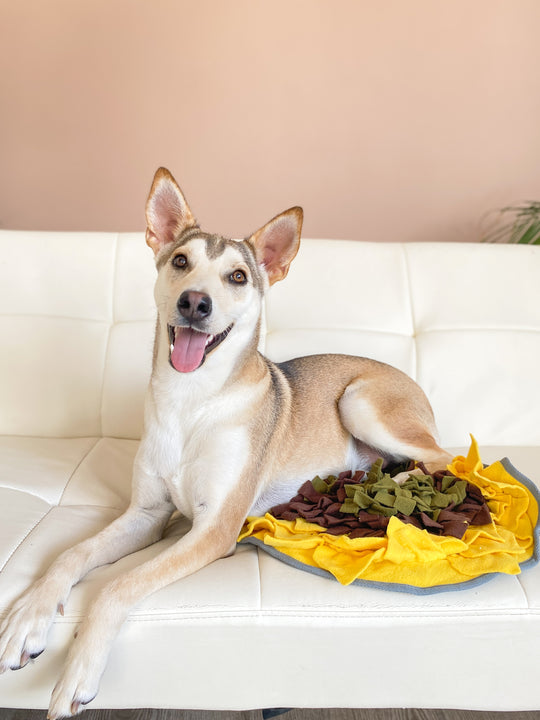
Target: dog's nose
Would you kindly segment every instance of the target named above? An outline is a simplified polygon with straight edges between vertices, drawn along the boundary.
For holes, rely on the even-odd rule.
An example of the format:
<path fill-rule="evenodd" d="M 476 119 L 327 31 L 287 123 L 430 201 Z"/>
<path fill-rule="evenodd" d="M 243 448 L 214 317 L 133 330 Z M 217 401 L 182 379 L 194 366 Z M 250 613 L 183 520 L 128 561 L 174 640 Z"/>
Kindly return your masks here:
<path fill-rule="evenodd" d="M 178 299 L 177 306 L 180 313 L 183 317 L 189 320 L 201 320 L 209 316 L 212 310 L 212 299 L 206 294 L 194 291 L 184 291 Z"/>

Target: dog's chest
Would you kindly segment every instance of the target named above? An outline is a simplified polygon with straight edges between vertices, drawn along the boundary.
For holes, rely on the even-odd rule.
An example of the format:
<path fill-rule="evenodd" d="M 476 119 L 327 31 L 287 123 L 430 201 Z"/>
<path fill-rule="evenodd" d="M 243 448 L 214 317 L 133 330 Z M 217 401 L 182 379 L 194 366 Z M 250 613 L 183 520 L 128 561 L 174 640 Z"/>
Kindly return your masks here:
<path fill-rule="evenodd" d="M 199 508 L 219 507 L 234 487 L 249 457 L 249 437 L 243 425 L 235 421 L 235 406 L 238 402 L 233 396 L 196 406 L 188 402 L 172 407 L 162 403 L 158 408 L 154 407 L 147 428 L 145 443 L 151 452 L 153 469 L 166 485 L 173 503 L 186 516 L 192 518 Z"/>

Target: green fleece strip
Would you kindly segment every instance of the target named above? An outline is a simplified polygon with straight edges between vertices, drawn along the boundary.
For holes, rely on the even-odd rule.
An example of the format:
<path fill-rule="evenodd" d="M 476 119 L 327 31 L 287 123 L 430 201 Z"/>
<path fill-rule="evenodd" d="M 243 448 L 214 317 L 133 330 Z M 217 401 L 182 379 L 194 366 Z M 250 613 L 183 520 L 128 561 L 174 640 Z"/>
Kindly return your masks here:
<path fill-rule="evenodd" d="M 467 492 L 467 483 L 452 476 L 442 477 L 440 491 L 436 488 L 433 477 L 426 475 L 412 475 L 400 486 L 386 473 L 382 469 L 383 460 L 378 460 L 372 466 L 363 483 L 345 485 L 347 498 L 340 508 L 341 512 L 357 515 L 361 510 L 388 517 L 401 513 L 407 517 L 419 512 L 423 512 L 436 521 L 441 510 L 452 504 L 458 506 L 465 500 Z M 320 492 L 329 492 L 322 489 L 322 482 L 328 487 L 322 480 L 315 488 Z"/>

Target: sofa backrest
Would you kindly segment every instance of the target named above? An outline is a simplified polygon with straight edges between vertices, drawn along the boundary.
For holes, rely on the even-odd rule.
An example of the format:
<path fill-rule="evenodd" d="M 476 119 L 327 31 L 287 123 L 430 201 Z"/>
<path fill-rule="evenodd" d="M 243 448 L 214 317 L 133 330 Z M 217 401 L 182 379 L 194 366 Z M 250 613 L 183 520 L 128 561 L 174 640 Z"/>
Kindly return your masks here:
<path fill-rule="evenodd" d="M 404 244 L 305 239 L 286 280 L 272 287 L 267 298 L 265 352 L 274 360 L 318 352 L 342 352 L 368 356 L 393 364 L 415 378 L 427 392 L 435 411 L 444 446 L 466 445 L 471 431 L 483 445 L 540 445 L 540 247 L 435 243 Z M 142 430 L 143 399 L 150 369 L 155 321 L 153 297 L 154 263 L 142 233 L 46 233 L 0 231 L 0 323 L 2 342 L 0 357 L 0 434 L 39 436 L 108 436 L 138 438 Z"/>
<path fill-rule="evenodd" d="M 0 358 L 0 375 L 2 379 L 0 432 L 18 435 L 75 437 L 108 435 L 137 438 L 142 428 L 142 403 L 149 374 L 155 311 L 152 292 L 155 273 L 152 253 L 141 234 L 3 232 L 0 236 L 1 262 L 0 300 L 3 346 Z"/>

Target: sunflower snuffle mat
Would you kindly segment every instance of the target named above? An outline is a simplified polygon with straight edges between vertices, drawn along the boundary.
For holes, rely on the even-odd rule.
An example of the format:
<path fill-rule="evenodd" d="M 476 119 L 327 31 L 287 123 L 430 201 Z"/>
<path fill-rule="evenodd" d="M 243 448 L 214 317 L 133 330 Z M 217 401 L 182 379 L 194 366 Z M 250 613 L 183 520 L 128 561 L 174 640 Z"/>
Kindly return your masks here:
<path fill-rule="evenodd" d="M 338 477 L 317 478 L 304 484 L 289 502 L 275 507 L 263 517 L 248 517 L 238 539 L 241 543 L 252 543 L 275 557 L 300 569 L 336 579 L 343 585 L 357 584 L 419 594 L 462 589 L 482 583 L 499 573 L 517 575 L 525 568 L 537 563 L 539 558 L 538 508 L 540 495 L 537 486 L 517 470 L 505 459 L 484 467 L 474 438 L 466 457 L 457 456 L 446 470 L 428 476 L 417 463 L 415 473 L 399 486 L 387 471 L 382 471 L 382 461 L 375 463 L 369 472 L 343 473 Z M 404 470 L 397 467 L 391 474 Z"/>

